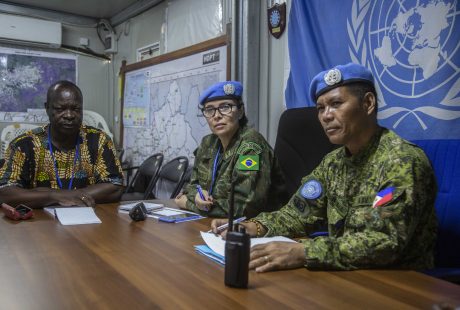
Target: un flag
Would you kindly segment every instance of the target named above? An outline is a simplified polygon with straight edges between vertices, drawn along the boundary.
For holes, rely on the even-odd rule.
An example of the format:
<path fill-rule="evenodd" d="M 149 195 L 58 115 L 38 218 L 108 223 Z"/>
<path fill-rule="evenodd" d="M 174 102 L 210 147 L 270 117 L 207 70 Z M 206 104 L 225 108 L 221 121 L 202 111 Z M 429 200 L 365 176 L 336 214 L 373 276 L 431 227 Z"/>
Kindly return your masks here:
<path fill-rule="evenodd" d="M 308 86 L 312 78 L 319 72 L 340 64 L 351 62 L 359 63 L 369 68 L 374 73 L 379 99 L 378 119 L 381 125 L 391 129 L 409 140 L 434 139 L 460 139 L 460 37 L 459 2 L 454 0 L 363 0 L 335 1 L 313 0 L 309 1 L 293 0 L 289 23 L 289 49 L 291 64 L 291 71 L 286 90 L 286 101 L 288 108 L 313 105 L 308 98 Z"/>

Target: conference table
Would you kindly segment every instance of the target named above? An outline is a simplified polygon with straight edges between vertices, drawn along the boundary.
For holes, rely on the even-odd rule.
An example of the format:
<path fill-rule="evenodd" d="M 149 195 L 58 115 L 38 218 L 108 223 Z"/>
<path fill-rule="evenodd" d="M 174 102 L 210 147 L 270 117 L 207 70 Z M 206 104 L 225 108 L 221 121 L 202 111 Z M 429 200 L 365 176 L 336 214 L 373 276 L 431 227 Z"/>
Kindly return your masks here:
<path fill-rule="evenodd" d="M 460 306 L 460 286 L 413 271 L 381 270 L 339 271 L 310 271 L 304 268 L 260 274 L 250 270 L 248 290 L 232 288 L 224 286 L 224 267 L 195 252 L 193 245 L 203 244 L 199 231 L 209 230 L 210 219 L 173 224 L 160 222 L 152 218 L 139 222 L 132 222 L 128 215 L 118 212 L 118 204 L 96 205 L 95 211 L 102 224 L 64 226 L 42 210 L 36 210 L 34 219 L 16 222 L 4 217 L 0 218 L 0 309 L 224 309 L 281 309 L 285 308 L 300 309 L 320 308 L 331 309 L 367 308 L 372 309 L 432 309 L 434 305 Z M 164 201 L 165 205 L 174 206 L 173 201 Z"/>

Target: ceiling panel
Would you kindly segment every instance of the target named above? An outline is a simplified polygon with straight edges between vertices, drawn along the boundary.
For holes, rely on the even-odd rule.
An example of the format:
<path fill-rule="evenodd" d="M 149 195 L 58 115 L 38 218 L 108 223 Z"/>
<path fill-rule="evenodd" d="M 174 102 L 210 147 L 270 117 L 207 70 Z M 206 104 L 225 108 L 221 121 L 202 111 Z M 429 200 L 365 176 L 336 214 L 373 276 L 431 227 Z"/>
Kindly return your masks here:
<path fill-rule="evenodd" d="M 12 1 L 7 1 L 8 3 L 22 5 L 28 7 L 46 9 L 78 15 L 96 18 L 104 18 L 108 19 L 139 0 L 69 0 L 17 0 Z"/>

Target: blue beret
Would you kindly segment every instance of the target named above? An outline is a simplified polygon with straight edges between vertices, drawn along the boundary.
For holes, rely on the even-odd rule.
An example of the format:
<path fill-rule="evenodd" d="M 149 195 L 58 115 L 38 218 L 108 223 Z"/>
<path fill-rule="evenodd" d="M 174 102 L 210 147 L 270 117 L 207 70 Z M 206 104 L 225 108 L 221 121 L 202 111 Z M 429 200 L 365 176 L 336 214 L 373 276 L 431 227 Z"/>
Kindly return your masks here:
<path fill-rule="evenodd" d="M 204 91 L 199 98 L 199 102 L 201 106 L 208 102 L 218 100 L 227 99 L 231 99 L 240 100 L 243 92 L 243 88 L 241 83 L 237 81 L 222 81 L 224 82 L 219 82 L 213 85 Z"/>
<path fill-rule="evenodd" d="M 318 97 L 323 94 L 337 87 L 357 82 L 363 82 L 368 83 L 374 86 L 374 79 L 370 70 L 363 66 L 353 63 L 349 63 L 344 65 L 338 65 L 332 69 L 321 72 L 314 77 L 310 85 L 310 98 L 315 104 Z"/>

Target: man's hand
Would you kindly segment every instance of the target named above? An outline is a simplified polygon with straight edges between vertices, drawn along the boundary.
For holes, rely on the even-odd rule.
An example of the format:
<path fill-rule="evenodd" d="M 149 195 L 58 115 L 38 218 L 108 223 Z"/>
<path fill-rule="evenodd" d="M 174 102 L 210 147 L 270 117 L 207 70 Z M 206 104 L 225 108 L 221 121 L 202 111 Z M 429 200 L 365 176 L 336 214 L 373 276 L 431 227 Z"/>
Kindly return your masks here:
<path fill-rule="evenodd" d="M 109 183 L 101 183 L 92 185 L 79 189 L 74 190 L 60 189 L 54 189 L 43 187 L 39 187 L 31 189 L 25 189 L 18 186 L 9 186 L 0 189 L 0 195 L 3 201 L 11 205 L 24 204 L 32 208 L 40 208 L 52 205 L 70 206 L 73 205 L 82 205 L 90 207 L 94 207 L 96 203 L 109 203 L 119 201 L 121 195 L 123 190 L 122 186 Z"/>
<path fill-rule="evenodd" d="M 223 231 L 218 231 L 218 227 L 228 223 L 228 220 L 226 219 L 213 219 L 211 223 L 211 229 L 214 234 L 221 235 L 224 240 L 226 238 L 227 230 L 228 229 L 221 230 Z"/>
<path fill-rule="evenodd" d="M 282 242 L 278 242 L 270 242 L 265 244 L 257 245 L 251 248 L 249 268 L 253 269 L 257 272 L 263 272 L 275 270 L 292 269 L 302 267 L 305 261 L 305 254 L 304 245 L 300 243 Z"/>
<path fill-rule="evenodd" d="M 211 229 L 213 233 L 221 235 L 223 239 L 226 239 L 227 229 L 226 227 L 224 230 L 218 231 L 218 227 L 228 223 L 228 219 L 213 219 L 211 223 Z M 246 233 L 250 235 L 250 237 L 256 237 L 257 233 L 257 227 L 255 223 L 245 221 L 238 224 L 245 227 Z"/>
<path fill-rule="evenodd" d="M 61 190 L 57 191 L 53 191 L 51 194 L 53 200 L 57 201 L 58 204 L 62 206 L 83 205 L 94 208 L 96 204 L 94 198 L 83 190 Z"/>

